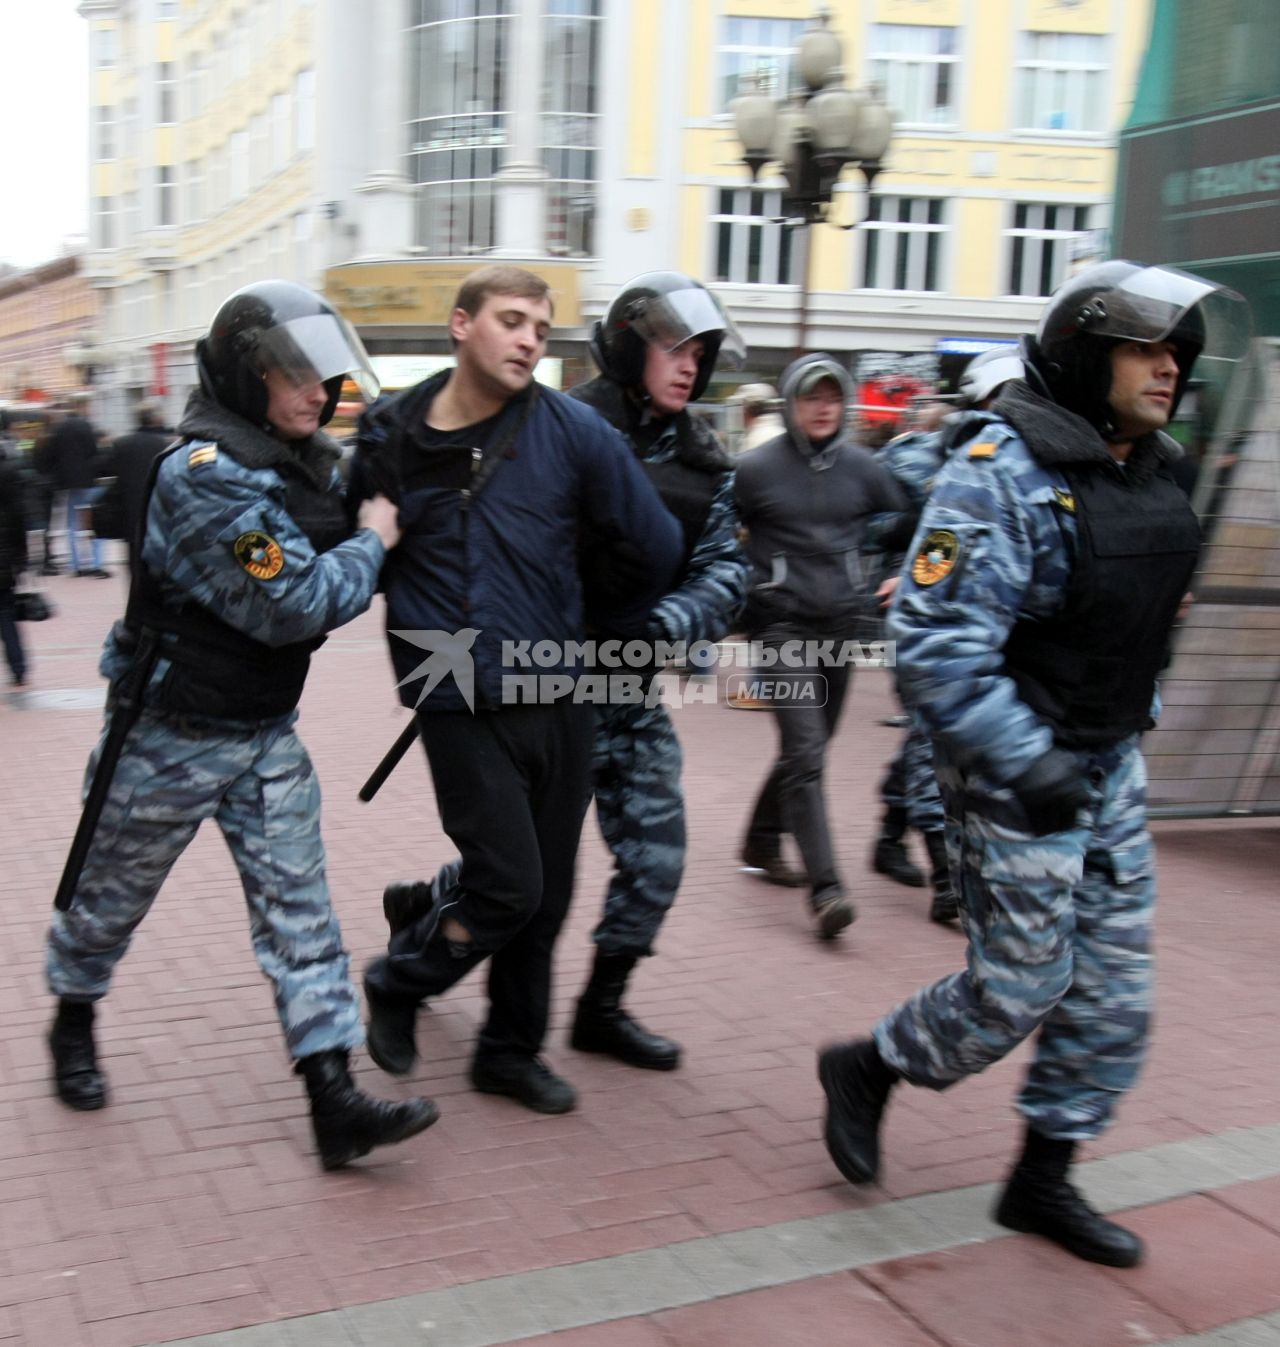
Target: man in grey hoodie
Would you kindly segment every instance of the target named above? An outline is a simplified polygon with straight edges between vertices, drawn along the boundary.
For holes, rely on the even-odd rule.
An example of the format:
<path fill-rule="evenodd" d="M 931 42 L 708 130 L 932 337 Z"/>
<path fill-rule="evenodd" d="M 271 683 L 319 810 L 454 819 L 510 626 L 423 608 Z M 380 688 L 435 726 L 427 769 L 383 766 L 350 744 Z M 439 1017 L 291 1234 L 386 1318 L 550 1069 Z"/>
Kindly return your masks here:
<path fill-rule="evenodd" d="M 902 512 L 904 532 L 911 528 L 906 499 L 890 475 L 846 434 L 846 410 L 853 397 L 850 377 L 836 358 L 822 353 L 805 356 L 787 367 L 779 386 L 786 432 L 740 458 L 734 494 L 754 575 L 744 622 L 748 637 L 762 644 L 781 748 L 756 802 L 743 845 L 742 860 L 772 882 L 792 887 L 807 885 L 819 937 L 830 940 L 854 920 L 855 913 L 836 868 L 823 789 L 826 747 L 837 726 L 852 667 L 842 656 L 842 643 L 856 638 L 858 616 L 870 598 L 860 555 L 869 516 Z M 782 859 L 782 837 L 792 834 L 806 869 L 802 876 Z"/>

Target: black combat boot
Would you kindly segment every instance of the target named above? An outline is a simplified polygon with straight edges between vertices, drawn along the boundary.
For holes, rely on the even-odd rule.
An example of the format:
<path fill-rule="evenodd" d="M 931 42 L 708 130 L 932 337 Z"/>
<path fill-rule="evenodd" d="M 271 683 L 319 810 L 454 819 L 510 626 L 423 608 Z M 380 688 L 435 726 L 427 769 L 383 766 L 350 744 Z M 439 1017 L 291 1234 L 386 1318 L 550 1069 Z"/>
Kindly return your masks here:
<path fill-rule="evenodd" d="M 873 852 L 872 863 L 873 869 L 899 883 L 912 887 L 923 887 L 925 882 L 924 872 L 912 862 L 907 851 L 904 838 L 907 830 L 907 816 L 904 808 L 895 806 L 886 808 Z"/>
<path fill-rule="evenodd" d="M 401 1102 L 380 1100 L 364 1094 L 355 1085 L 349 1073 L 347 1052 L 334 1050 L 301 1058 L 296 1069 L 303 1075 L 310 1100 L 313 1129 L 322 1166 L 327 1170 L 337 1169 L 379 1146 L 402 1141 L 428 1128 L 439 1118 L 438 1110 L 432 1101 L 421 1097 Z"/>
<path fill-rule="evenodd" d="M 65 999 L 59 999 L 57 1011 L 48 1035 L 48 1041 L 53 1061 L 55 1087 L 59 1098 L 69 1107 L 81 1111 L 91 1111 L 103 1108 L 107 1098 L 106 1084 L 98 1065 L 93 1030 L 95 1007 L 93 1002 L 76 1002 Z"/>
<path fill-rule="evenodd" d="M 609 1055 L 629 1065 L 654 1070 L 673 1070 L 679 1065 L 681 1050 L 676 1042 L 647 1031 L 621 1007 L 621 1001 L 629 976 L 637 961 L 637 956 L 623 952 L 610 954 L 597 947 L 591 976 L 578 1002 L 570 1038 L 571 1046 L 580 1051 Z"/>
<path fill-rule="evenodd" d="M 827 1099 L 824 1139 L 831 1158 L 844 1177 L 854 1184 L 873 1182 L 878 1177 L 880 1156 L 879 1128 L 890 1090 L 899 1077 L 882 1059 L 872 1039 L 828 1046 L 818 1054 L 818 1076 Z"/>
<path fill-rule="evenodd" d="M 1028 1128 L 1022 1154 L 992 1215 L 999 1224 L 1016 1231 L 1036 1234 L 1053 1241 L 1082 1260 L 1114 1267 L 1131 1267 L 1143 1260 L 1144 1248 L 1139 1237 L 1094 1210 L 1066 1178 L 1077 1145 L 1074 1141 L 1049 1138 Z"/>
<path fill-rule="evenodd" d="M 510 1097 L 535 1112 L 555 1115 L 570 1112 L 577 1106 L 577 1092 L 568 1081 L 552 1072 L 541 1057 L 525 1053 L 478 1050 L 473 1060 L 471 1070 L 471 1083 L 478 1092 Z"/>
<path fill-rule="evenodd" d="M 933 893 L 929 911 L 929 920 L 939 923 L 948 923 L 957 921 L 959 917 L 959 905 L 957 893 L 950 874 L 943 829 L 925 831 L 923 835 L 932 868 L 930 879 Z"/>

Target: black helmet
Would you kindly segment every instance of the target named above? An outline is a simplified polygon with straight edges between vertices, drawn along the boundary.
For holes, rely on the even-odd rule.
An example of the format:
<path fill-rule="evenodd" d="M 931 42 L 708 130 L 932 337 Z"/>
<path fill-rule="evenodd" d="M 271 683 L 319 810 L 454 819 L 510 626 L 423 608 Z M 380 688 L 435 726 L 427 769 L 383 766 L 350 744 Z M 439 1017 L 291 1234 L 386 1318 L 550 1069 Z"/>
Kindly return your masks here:
<path fill-rule="evenodd" d="M 1238 360 L 1247 349 L 1249 334 L 1248 307 L 1239 295 L 1191 273 L 1167 266 L 1148 266 L 1122 259 L 1093 265 L 1066 281 L 1050 298 L 1034 339 L 1023 338 L 1023 353 L 1039 384 L 1055 401 L 1089 420 L 1104 436 L 1114 431 L 1109 403 L 1112 348 L 1122 342 L 1173 343 L 1179 374 L 1169 415 L 1175 412 L 1196 360 L 1203 353 L 1213 359 Z"/>
<path fill-rule="evenodd" d="M 963 371 L 958 384 L 958 395 L 961 403 L 969 407 L 976 407 L 991 398 L 1004 383 L 1023 378 L 1025 371 L 1018 347 L 1010 344 L 990 348 L 973 357 Z"/>
<path fill-rule="evenodd" d="M 351 377 L 368 401 L 376 397 L 379 385 L 361 341 L 345 319 L 321 296 L 299 285 L 277 279 L 254 283 L 233 293 L 219 308 L 207 335 L 196 343 L 196 361 L 202 388 L 209 398 L 257 425 L 265 422 L 269 397 L 262 376 L 271 367 L 295 373 L 300 381 L 320 380 L 329 395 L 319 421 L 324 426 L 334 414 L 345 375 Z"/>
<path fill-rule="evenodd" d="M 603 375 L 626 388 L 639 388 L 643 381 L 646 345 L 653 344 L 668 352 L 696 337 L 701 338 L 705 346 L 689 401 L 695 401 L 704 393 L 719 357 L 725 355 L 739 365 L 745 356 L 745 346 L 736 326 L 714 295 L 700 283 L 683 273 L 662 271 L 642 274 L 629 281 L 615 298 L 602 322 L 595 323 L 589 345 L 592 357 Z"/>

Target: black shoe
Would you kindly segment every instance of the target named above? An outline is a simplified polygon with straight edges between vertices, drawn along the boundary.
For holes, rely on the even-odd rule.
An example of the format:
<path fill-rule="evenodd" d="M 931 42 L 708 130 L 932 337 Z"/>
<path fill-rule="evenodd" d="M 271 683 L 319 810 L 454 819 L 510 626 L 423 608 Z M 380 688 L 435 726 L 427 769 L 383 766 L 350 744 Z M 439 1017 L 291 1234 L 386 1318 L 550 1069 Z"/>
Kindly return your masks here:
<path fill-rule="evenodd" d="M 742 864 L 747 868 L 761 872 L 761 877 L 770 883 L 785 887 L 804 887 L 808 882 L 807 876 L 787 863 L 780 854 L 764 852 L 748 843 L 743 848 L 741 855 Z"/>
<path fill-rule="evenodd" d="M 647 1031 L 620 1006 L 629 975 L 637 962 L 637 956 L 621 952 L 609 954 L 597 949 L 591 977 L 578 1002 L 570 1037 L 570 1045 L 578 1051 L 608 1055 L 637 1068 L 668 1071 L 679 1067 L 681 1048 L 674 1041 Z"/>
<path fill-rule="evenodd" d="M 383 911 L 392 936 L 405 929 L 430 912 L 433 905 L 431 884 L 426 881 L 399 881 L 386 885 L 383 896 Z"/>
<path fill-rule="evenodd" d="M 816 923 L 817 932 L 821 940 L 831 940 L 856 920 L 856 907 L 838 886 L 815 893 L 810 900 Z"/>
<path fill-rule="evenodd" d="M 42 576 L 54 576 L 61 573 L 61 567 L 57 564 L 47 560 L 41 567 L 39 573 Z"/>
<path fill-rule="evenodd" d="M 363 985 L 369 1013 L 367 1029 L 367 1049 L 372 1060 L 383 1070 L 394 1075 L 407 1075 L 417 1061 L 416 1034 L 417 1003 L 389 997 L 372 986 L 366 974 Z"/>
<path fill-rule="evenodd" d="M 903 838 L 881 834 L 876 841 L 872 859 L 872 870 L 888 877 L 898 883 L 912 887 L 923 887 L 925 883 L 924 872 L 911 861 Z"/>
<path fill-rule="evenodd" d="M 93 1111 L 103 1108 L 107 1100 L 106 1084 L 98 1065 L 93 1031 L 94 1007 L 93 1002 L 73 1002 L 62 999 L 48 1034 L 48 1042 L 53 1062 L 55 1088 L 58 1096 L 68 1107 L 80 1111 Z"/>
<path fill-rule="evenodd" d="M 74 571 L 74 575 L 78 577 L 103 578 L 109 578 L 109 572 L 105 569 L 97 567 Z"/>
<path fill-rule="evenodd" d="M 898 1077 L 883 1063 L 872 1039 L 827 1047 L 818 1055 L 818 1076 L 827 1099 L 824 1139 L 831 1158 L 843 1176 L 854 1184 L 873 1182 L 878 1178 L 880 1158 L 879 1128 L 890 1090 Z"/>
<path fill-rule="evenodd" d="M 484 1053 L 474 1058 L 471 1070 L 471 1083 L 478 1092 L 510 1097 L 534 1111 L 546 1114 L 563 1114 L 573 1110 L 577 1102 L 577 1092 L 567 1081 L 553 1073 L 540 1057 L 514 1053 Z"/>
<path fill-rule="evenodd" d="M 1006 1228 L 1047 1238 L 1083 1260 L 1107 1266 L 1124 1268 L 1137 1265 L 1144 1257 L 1144 1245 L 1138 1236 L 1094 1210 L 1069 1181 L 1043 1182 L 1025 1176 L 1015 1169 L 993 1213 L 994 1219 Z"/>
<path fill-rule="evenodd" d="M 339 1050 L 311 1055 L 299 1061 L 298 1070 L 304 1077 L 311 1102 L 312 1125 L 322 1166 L 326 1171 L 340 1168 L 378 1146 L 396 1143 L 427 1129 L 440 1117 L 433 1101 L 421 1097 L 401 1102 L 385 1101 L 368 1096 L 356 1088 L 349 1074 L 347 1054 Z"/>

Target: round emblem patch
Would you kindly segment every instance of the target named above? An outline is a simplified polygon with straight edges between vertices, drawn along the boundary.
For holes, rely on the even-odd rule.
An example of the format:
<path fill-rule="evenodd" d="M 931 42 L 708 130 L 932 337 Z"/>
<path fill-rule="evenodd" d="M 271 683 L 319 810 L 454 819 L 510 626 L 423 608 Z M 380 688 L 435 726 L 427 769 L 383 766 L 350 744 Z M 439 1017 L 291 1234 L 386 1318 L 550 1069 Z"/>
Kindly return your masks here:
<path fill-rule="evenodd" d="M 914 582 L 921 587 L 931 586 L 946 578 L 954 569 L 960 550 L 957 536 L 949 530 L 934 530 L 927 535 L 912 563 L 911 575 Z"/>
<path fill-rule="evenodd" d="M 252 577 L 259 580 L 270 580 L 279 575 L 284 565 L 284 555 L 281 547 L 272 537 L 260 531 L 250 530 L 237 537 L 233 544 L 233 553 L 240 566 Z"/>

